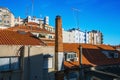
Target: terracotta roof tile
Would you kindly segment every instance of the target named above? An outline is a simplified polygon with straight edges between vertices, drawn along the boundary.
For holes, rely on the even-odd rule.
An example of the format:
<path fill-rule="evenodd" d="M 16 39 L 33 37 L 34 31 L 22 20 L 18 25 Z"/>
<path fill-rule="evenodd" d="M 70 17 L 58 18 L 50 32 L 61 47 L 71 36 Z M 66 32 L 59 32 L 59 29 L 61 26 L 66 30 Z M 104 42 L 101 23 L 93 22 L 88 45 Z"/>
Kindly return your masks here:
<path fill-rule="evenodd" d="M 120 53 L 119 51 L 117 51 L 111 46 L 103 44 L 99 45 L 86 44 L 82 44 L 70 43 L 63 43 L 63 46 L 64 52 L 76 52 L 78 57 L 79 55 L 79 48 L 78 50 L 80 44 L 82 47 L 83 54 L 82 57 L 82 63 L 83 65 L 92 66 L 108 65 L 116 64 L 120 64 Z M 109 58 L 103 53 L 101 52 L 104 51 L 112 51 L 118 53 L 119 58 L 118 56 L 118 58 Z M 66 62 L 65 60 L 64 65 L 69 68 L 74 66 L 76 65 L 74 65 L 69 62 Z M 55 46 L 55 43 L 45 43 L 49 46 Z M 74 63 L 73 61 L 72 63 Z"/>
<path fill-rule="evenodd" d="M 40 28 L 36 26 L 31 26 L 33 27 L 29 26 L 14 26 L 16 27 L 11 27 L 7 29 L 13 31 L 19 31 L 17 30 L 28 32 L 34 32 L 41 33 L 54 34 L 50 32 L 43 28 Z"/>
<path fill-rule="evenodd" d="M 107 65 L 116 64 L 120 64 L 120 54 L 118 51 L 117 53 L 119 54 L 119 58 L 107 58 L 107 56 L 102 53 L 102 50 L 115 51 L 116 53 L 116 51 L 113 47 L 106 45 L 98 45 L 84 44 L 80 44 L 82 47 L 82 64 L 85 65 L 94 66 Z M 72 51 L 73 53 L 73 51 L 77 53 L 78 57 L 79 56 L 79 52 L 78 47 L 79 49 L 79 44 L 70 44 L 66 43 L 65 45 L 64 43 L 64 49 L 63 47 L 64 51 L 64 52 L 68 52 Z M 64 63 L 68 68 L 74 66 L 69 63 L 64 62 L 66 63 Z M 73 61 L 72 63 L 74 63 Z"/>
<path fill-rule="evenodd" d="M 55 42 L 55 39 L 52 39 L 40 38 L 44 43 L 49 43 L 47 44 L 51 43 L 50 44 Z M 50 45 L 49 44 L 49 46 L 50 46 Z"/>
<path fill-rule="evenodd" d="M 100 45 L 97 45 L 97 47 L 98 47 L 105 50 L 116 50 L 111 46 L 103 44 Z"/>
<path fill-rule="evenodd" d="M 27 33 L 21 32 L 22 33 L 13 31 L 5 30 L 0 30 L 0 45 L 44 45 L 44 44 L 41 40 L 34 37 L 31 33 Z"/>
<path fill-rule="evenodd" d="M 64 61 L 64 64 L 65 68 L 75 68 L 79 66 L 79 63 L 78 62 L 74 62 Z"/>
<path fill-rule="evenodd" d="M 26 24 L 31 25 L 36 25 L 37 27 L 38 23 L 34 22 L 29 22 Z"/>

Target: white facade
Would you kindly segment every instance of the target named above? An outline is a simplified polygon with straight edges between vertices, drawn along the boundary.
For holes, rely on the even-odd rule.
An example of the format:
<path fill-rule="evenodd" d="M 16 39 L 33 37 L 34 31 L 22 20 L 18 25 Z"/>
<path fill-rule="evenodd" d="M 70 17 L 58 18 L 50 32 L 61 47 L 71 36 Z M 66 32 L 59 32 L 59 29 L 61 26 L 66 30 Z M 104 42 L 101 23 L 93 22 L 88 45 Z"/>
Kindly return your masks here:
<path fill-rule="evenodd" d="M 73 29 L 68 31 L 63 31 L 63 42 L 66 43 L 86 43 L 86 39 L 85 32 L 79 31 L 81 30 Z"/>
<path fill-rule="evenodd" d="M 102 38 L 103 40 L 102 33 L 100 31 L 92 30 L 93 31 L 89 31 L 88 34 L 89 35 L 88 39 L 88 43 L 91 44 L 102 44 Z"/>
<path fill-rule="evenodd" d="M 66 43 L 81 43 L 94 44 L 102 44 L 102 33 L 99 31 L 91 30 L 93 31 L 85 32 L 87 31 L 83 32 L 77 29 L 72 29 L 68 31 L 63 31 L 63 42 Z"/>
<path fill-rule="evenodd" d="M 34 22 L 39 24 L 39 22 L 40 22 L 38 18 L 34 17 L 33 18 L 30 16 L 28 16 L 27 19 L 28 22 Z"/>
<path fill-rule="evenodd" d="M 4 28 L 8 28 L 9 27 L 14 26 L 14 17 L 13 13 L 11 13 L 9 9 L 2 7 L 0 7 L 0 27 Z"/>
<path fill-rule="evenodd" d="M 20 16 L 17 18 L 15 18 L 15 25 L 22 25 L 24 20 L 25 19 L 20 18 Z"/>
<path fill-rule="evenodd" d="M 27 22 L 34 22 L 40 24 L 45 24 L 49 25 L 49 17 L 47 15 L 44 19 L 33 17 L 29 16 L 26 18 Z"/>
<path fill-rule="evenodd" d="M 49 24 L 49 17 L 47 15 L 44 19 L 44 24 L 50 25 Z"/>

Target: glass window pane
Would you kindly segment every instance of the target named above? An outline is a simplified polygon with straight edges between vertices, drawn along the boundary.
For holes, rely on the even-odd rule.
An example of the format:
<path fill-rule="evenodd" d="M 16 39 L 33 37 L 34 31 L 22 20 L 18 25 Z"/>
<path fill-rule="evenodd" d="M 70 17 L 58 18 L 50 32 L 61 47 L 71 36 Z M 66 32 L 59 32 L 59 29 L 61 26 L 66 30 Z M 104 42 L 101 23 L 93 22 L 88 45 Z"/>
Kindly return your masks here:
<path fill-rule="evenodd" d="M 52 68 L 53 67 L 52 60 L 54 58 L 51 57 L 47 57 L 49 58 L 44 58 L 44 61 L 43 64 L 44 62 L 43 67 L 45 69 Z"/>
<path fill-rule="evenodd" d="M 0 58 L 0 71 L 4 71 L 9 70 L 10 65 L 10 61 L 9 58 Z"/>
<path fill-rule="evenodd" d="M 11 69 L 14 70 L 19 69 L 19 63 L 20 65 L 19 58 L 17 57 L 12 57 L 11 60 Z"/>

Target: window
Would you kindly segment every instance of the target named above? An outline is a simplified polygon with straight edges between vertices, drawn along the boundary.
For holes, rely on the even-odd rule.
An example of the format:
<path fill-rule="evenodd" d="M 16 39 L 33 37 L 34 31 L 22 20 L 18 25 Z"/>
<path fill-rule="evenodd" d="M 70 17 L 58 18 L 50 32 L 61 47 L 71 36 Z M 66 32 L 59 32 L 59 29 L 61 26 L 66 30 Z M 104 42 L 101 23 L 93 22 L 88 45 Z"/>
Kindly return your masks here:
<path fill-rule="evenodd" d="M 6 21 L 3 22 L 6 23 Z"/>
<path fill-rule="evenodd" d="M 5 71 L 12 70 L 16 70 L 20 68 L 20 62 L 19 57 L 5 57 L 7 58 L 1 57 L 0 60 L 0 71 Z"/>
<path fill-rule="evenodd" d="M 113 51 L 102 51 L 103 54 L 108 58 L 118 58 L 119 57 L 118 53 L 117 53 Z"/>
<path fill-rule="evenodd" d="M 52 39 L 52 36 L 49 36 L 49 39 Z"/>
<path fill-rule="evenodd" d="M 45 38 L 45 35 L 43 34 L 39 34 L 39 36 L 37 37 L 41 38 Z"/>
<path fill-rule="evenodd" d="M 1 18 L 0 21 L 1 22 L 2 22 Z"/>
<path fill-rule="evenodd" d="M 6 22 L 9 23 L 9 21 Z"/>
<path fill-rule="evenodd" d="M 65 60 L 68 61 L 78 61 L 78 59 L 75 52 L 68 52 L 70 53 L 65 53 Z"/>
<path fill-rule="evenodd" d="M 43 64 L 43 68 L 46 69 L 53 68 L 53 56 L 49 54 L 45 54 L 47 55 L 44 55 Z"/>
<path fill-rule="evenodd" d="M 5 70 L 9 70 L 10 67 L 9 58 L 0 58 L 0 71 L 3 70 L 1 71 Z"/>
<path fill-rule="evenodd" d="M 8 18 L 8 15 L 4 15 L 4 18 Z"/>

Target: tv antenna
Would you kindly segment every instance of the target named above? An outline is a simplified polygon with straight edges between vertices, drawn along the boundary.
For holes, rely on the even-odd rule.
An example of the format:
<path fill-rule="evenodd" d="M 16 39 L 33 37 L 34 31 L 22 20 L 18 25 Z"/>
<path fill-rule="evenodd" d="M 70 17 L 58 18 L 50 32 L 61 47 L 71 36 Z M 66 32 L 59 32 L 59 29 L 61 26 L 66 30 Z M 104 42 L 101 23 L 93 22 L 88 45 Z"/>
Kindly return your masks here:
<path fill-rule="evenodd" d="M 32 0 L 32 8 L 31 15 L 33 18 L 34 6 L 34 0 Z"/>
<path fill-rule="evenodd" d="M 75 8 L 72 8 L 74 17 L 76 21 L 76 28 L 77 26 L 79 30 L 80 25 L 79 27 L 79 14 L 80 10 Z"/>

